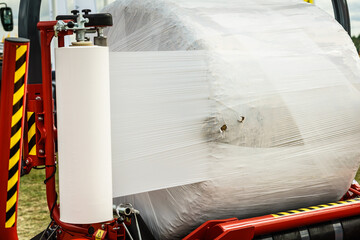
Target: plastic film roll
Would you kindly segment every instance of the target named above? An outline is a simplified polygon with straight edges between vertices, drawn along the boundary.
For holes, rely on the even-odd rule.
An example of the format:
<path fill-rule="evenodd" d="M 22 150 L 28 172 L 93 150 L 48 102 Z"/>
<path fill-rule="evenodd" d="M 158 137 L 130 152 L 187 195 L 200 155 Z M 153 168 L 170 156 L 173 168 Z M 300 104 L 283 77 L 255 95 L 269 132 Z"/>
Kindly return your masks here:
<path fill-rule="evenodd" d="M 86 47 L 73 47 L 56 49 L 57 112 L 58 128 L 59 172 L 60 202 L 60 219 L 68 223 L 83 224 L 107 221 L 112 219 L 112 191 L 111 146 L 110 108 L 109 63 L 108 48 L 104 47 L 90 46 Z"/>

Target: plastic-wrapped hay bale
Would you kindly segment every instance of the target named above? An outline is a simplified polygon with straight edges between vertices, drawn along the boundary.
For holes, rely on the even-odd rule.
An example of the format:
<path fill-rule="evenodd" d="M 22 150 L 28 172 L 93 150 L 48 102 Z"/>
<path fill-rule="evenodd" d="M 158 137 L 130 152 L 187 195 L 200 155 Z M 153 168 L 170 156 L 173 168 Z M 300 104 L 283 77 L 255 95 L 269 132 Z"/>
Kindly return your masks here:
<path fill-rule="evenodd" d="M 104 10 L 113 14 L 114 26 L 107 31 L 111 51 L 116 52 L 111 54 L 113 169 L 114 198 L 116 203 L 130 202 L 139 210 L 157 239 L 179 239 L 207 220 L 234 217 L 242 218 L 337 200 L 346 192 L 359 166 L 360 160 L 360 67 L 358 57 L 350 38 L 337 22 L 317 7 L 298 0 L 233 0 L 167 0 L 121 0 L 110 5 Z"/>

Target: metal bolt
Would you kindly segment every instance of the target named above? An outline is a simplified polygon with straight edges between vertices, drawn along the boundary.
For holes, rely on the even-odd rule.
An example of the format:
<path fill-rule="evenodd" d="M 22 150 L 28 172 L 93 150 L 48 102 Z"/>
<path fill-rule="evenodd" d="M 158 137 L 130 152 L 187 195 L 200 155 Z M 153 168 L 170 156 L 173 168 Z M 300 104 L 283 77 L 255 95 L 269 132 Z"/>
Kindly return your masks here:
<path fill-rule="evenodd" d="M 61 234 L 62 234 L 62 230 L 59 230 L 58 233 Z"/>
<path fill-rule="evenodd" d="M 27 158 L 25 162 L 26 164 L 27 166 L 29 164 L 29 160 Z"/>
<path fill-rule="evenodd" d="M 39 116 L 38 119 L 39 121 L 43 121 L 44 120 L 43 117 Z"/>
<path fill-rule="evenodd" d="M 102 223 L 101 227 L 104 231 L 105 228 L 105 225 L 103 224 Z"/>
<path fill-rule="evenodd" d="M 45 153 L 43 149 L 40 149 L 39 152 L 40 154 L 44 154 Z"/>
<path fill-rule="evenodd" d="M 40 95 L 39 97 L 38 95 L 35 99 L 35 100 L 40 101 L 41 99 Z"/>

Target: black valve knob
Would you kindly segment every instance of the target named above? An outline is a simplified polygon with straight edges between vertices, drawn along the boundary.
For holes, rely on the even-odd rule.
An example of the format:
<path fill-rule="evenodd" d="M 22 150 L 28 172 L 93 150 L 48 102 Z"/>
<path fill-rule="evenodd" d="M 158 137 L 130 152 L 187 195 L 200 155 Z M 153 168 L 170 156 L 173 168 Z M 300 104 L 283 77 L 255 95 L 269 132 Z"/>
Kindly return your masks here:
<path fill-rule="evenodd" d="M 91 9 L 84 9 L 81 11 L 85 14 L 83 15 L 88 15 L 91 11 Z"/>
<path fill-rule="evenodd" d="M 72 28 L 76 25 L 75 24 L 73 21 L 71 21 L 67 23 L 67 27 Z"/>
<path fill-rule="evenodd" d="M 72 10 L 71 13 L 74 15 L 78 15 L 79 11 L 75 9 L 76 10 Z"/>

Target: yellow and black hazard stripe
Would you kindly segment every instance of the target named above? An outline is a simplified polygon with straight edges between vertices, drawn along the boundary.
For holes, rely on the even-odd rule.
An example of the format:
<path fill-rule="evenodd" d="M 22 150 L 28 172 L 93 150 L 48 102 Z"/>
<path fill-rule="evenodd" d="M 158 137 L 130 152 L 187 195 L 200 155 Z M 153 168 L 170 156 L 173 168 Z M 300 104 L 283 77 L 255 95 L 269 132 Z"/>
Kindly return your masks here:
<path fill-rule="evenodd" d="M 22 131 L 23 109 L 23 101 L 25 90 L 24 88 L 26 68 L 27 50 L 27 45 L 19 45 L 16 50 L 16 63 L 14 81 L 13 106 L 12 112 L 11 129 L 10 150 L 9 163 L 9 167 L 7 189 L 6 217 L 5 227 L 10 228 L 14 226 L 16 219 L 16 212 L 17 194 L 19 178 L 19 174 L 20 148 L 20 143 Z"/>
<path fill-rule="evenodd" d="M 296 214 L 307 212 L 315 211 L 323 209 L 336 207 L 347 204 L 360 203 L 360 198 L 354 198 L 356 199 L 344 200 L 346 201 L 341 201 L 325 204 L 314 206 L 309 207 L 305 208 L 301 208 L 296 210 L 292 210 L 284 212 L 281 212 L 271 215 L 275 218 L 283 217 L 291 215 Z"/>
<path fill-rule="evenodd" d="M 303 0 L 308 3 L 314 4 L 314 0 Z"/>
<path fill-rule="evenodd" d="M 28 143 L 29 155 L 36 155 L 36 130 L 35 113 L 33 112 L 27 112 L 28 133 Z"/>

